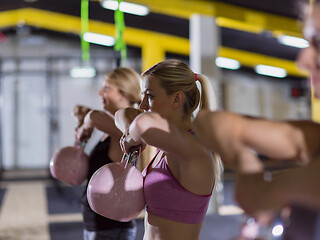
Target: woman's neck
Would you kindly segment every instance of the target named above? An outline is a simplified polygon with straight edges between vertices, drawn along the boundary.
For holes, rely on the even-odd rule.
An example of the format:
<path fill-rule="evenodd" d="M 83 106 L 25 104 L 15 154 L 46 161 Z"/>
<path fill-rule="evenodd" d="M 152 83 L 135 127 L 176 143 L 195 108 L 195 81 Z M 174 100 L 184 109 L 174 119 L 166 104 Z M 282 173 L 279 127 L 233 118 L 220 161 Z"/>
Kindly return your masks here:
<path fill-rule="evenodd" d="M 186 117 L 188 118 L 181 119 L 178 121 L 173 121 L 173 124 L 175 124 L 175 126 L 182 130 L 187 131 L 190 129 L 191 129 L 191 119 L 190 117 Z"/>

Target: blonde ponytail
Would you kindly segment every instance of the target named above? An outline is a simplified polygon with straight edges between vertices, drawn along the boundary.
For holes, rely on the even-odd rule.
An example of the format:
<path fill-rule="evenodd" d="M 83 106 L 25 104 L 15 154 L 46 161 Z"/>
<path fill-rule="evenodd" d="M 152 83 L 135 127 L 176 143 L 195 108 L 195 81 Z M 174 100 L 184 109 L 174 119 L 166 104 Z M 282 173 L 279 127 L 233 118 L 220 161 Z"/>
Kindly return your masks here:
<path fill-rule="evenodd" d="M 201 94 L 200 101 L 200 110 L 209 110 L 213 111 L 218 109 L 218 106 L 216 97 L 212 86 L 210 82 L 206 76 L 201 74 L 197 74 L 199 83 L 200 83 L 201 87 L 200 96 Z"/>

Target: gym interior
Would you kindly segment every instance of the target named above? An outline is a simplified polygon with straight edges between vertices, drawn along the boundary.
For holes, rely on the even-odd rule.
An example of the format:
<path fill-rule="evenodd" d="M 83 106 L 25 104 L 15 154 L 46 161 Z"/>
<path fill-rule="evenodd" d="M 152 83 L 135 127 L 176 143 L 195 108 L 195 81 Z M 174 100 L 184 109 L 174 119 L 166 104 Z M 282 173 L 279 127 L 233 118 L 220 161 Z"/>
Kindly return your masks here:
<path fill-rule="evenodd" d="M 275 119 L 317 119 L 312 110 L 313 105 L 308 87 L 307 73 L 297 67 L 296 60 L 302 46 L 285 45 L 284 36 L 302 38 L 301 14 L 296 0 L 251 1 L 247 0 L 132 0 L 128 1 L 147 7 L 148 12 L 144 15 L 124 13 L 125 26 L 123 40 L 127 46 L 125 60 L 121 51 L 115 49 L 112 43 L 107 46 L 83 40 L 84 31 L 80 0 L 2 0 L 0 6 L 0 239 L 11 240 L 82 240 L 82 219 L 79 201 L 86 185 L 71 186 L 52 177 L 49 170 L 49 162 L 53 154 L 60 148 L 73 145 L 75 124 L 70 112 L 76 103 L 99 109 L 101 104 L 96 96 L 107 72 L 123 64 L 141 73 L 154 64 L 165 59 L 175 58 L 187 62 L 194 71 L 206 75 L 212 83 L 218 103 L 218 108 L 247 115 Z M 233 171 L 225 169 L 221 185 L 213 195 L 201 234 L 201 240 L 226 240 L 236 236 L 245 216 L 233 197 Z M 114 11 L 103 7 L 103 3 L 111 0 L 89 0 L 87 31 L 115 39 L 117 26 Z M 143 239 L 143 211 L 137 219 L 138 231 L 137 240 Z M 86 146 L 86 152 L 90 149 L 101 134 L 97 130 Z M 76 74 L 76 70 L 85 68 L 91 70 Z M 265 72 L 256 66 L 267 67 Z"/>

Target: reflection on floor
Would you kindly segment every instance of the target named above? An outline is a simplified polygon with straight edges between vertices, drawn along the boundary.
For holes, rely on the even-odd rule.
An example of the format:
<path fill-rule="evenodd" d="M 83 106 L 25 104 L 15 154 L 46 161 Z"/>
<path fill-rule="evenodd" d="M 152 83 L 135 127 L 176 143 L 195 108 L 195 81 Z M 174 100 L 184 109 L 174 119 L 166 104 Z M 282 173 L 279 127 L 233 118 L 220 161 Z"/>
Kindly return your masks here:
<path fill-rule="evenodd" d="M 50 179 L 47 171 L 27 171 L 22 172 L 8 172 L 3 174 L 0 180 L 0 240 L 82 240 L 82 217 L 80 211 L 80 199 L 84 190 L 84 186 L 74 187 L 68 186 L 56 180 Z M 219 210 L 220 214 L 207 214 L 201 234 L 200 240 L 227 240 L 237 235 L 238 230 L 243 218 L 241 211 L 234 202 L 232 196 L 233 186 L 232 181 L 224 181 L 224 205 Z M 144 228 L 143 223 L 143 219 L 137 219 L 138 231 L 136 240 L 142 240 Z"/>

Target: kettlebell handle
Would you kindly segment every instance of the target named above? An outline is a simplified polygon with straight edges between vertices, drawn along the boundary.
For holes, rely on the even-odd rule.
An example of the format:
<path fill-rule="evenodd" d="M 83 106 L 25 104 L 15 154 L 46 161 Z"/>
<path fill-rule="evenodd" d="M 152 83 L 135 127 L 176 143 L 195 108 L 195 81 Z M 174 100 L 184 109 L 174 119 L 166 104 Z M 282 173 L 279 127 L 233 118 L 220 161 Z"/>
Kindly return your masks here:
<path fill-rule="evenodd" d="M 136 163 L 141 151 L 141 147 L 138 147 L 140 148 L 134 150 L 129 153 L 129 154 L 128 156 L 125 152 L 122 158 L 121 162 L 125 161 L 125 168 L 126 168 L 128 164 L 132 166 L 136 166 Z"/>
<path fill-rule="evenodd" d="M 86 142 L 82 141 L 78 142 L 79 141 L 75 141 L 74 144 L 74 146 L 78 146 L 82 148 L 85 148 Z"/>

